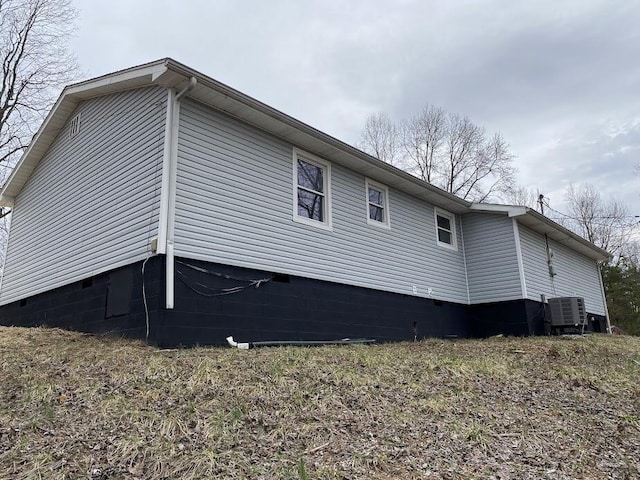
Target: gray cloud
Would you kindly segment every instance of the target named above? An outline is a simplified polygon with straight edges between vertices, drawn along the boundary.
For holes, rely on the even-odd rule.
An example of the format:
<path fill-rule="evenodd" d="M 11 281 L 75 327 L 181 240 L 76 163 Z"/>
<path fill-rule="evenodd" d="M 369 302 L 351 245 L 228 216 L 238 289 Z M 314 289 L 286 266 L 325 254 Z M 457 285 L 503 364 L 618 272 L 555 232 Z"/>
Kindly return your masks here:
<path fill-rule="evenodd" d="M 367 115 L 382 110 L 397 118 L 405 117 L 427 102 L 468 116 L 491 131 L 502 131 L 516 155 L 522 183 L 562 198 L 562 189 L 570 182 L 590 181 L 607 193 L 618 194 L 640 211 L 640 177 L 630 175 L 639 155 L 640 89 L 640 38 L 640 4 L 603 1 L 481 2 L 398 1 L 394 2 L 269 1 L 171 2 L 113 0 L 108 5 L 101 2 L 77 2 L 83 16 L 76 46 L 80 62 L 93 76 L 168 55 L 348 142 L 354 142 Z"/>

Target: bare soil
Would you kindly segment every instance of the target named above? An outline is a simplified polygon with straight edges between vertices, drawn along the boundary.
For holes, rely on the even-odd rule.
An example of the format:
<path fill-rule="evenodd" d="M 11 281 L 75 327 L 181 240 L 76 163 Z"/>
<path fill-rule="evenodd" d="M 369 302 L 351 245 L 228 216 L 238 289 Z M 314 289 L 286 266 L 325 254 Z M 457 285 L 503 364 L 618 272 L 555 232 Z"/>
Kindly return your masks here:
<path fill-rule="evenodd" d="M 307 348 L 271 348 L 242 351 L 225 348 L 199 348 L 164 351 L 137 342 L 92 336 L 53 329 L 0 328 L 0 479 L 194 479 L 217 478 L 287 479 L 327 478 L 332 479 L 629 479 L 640 478 L 640 337 L 594 335 L 569 338 L 495 338 L 484 340 L 439 340 L 385 345 Z"/>

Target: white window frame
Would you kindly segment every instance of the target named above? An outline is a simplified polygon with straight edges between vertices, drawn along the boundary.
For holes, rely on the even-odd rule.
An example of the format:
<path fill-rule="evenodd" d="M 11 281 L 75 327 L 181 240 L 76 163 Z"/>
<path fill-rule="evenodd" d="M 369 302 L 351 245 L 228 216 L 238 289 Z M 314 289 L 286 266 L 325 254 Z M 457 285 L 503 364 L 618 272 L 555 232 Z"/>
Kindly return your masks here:
<path fill-rule="evenodd" d="M 304 224 L 327 230 L 332 230 L 331 181 L 331 165 L 328 161 L 309 153 L 294 147 L 292 156 L 293 170 L 293 206 L 293 221 Z M 298 159 L 317 166 L 323 169 L 324 187 L 324 201 L 323 205 L 324 219 L 321 221 L 298 215 Z"/>
<path fill-rule="evenodd" d="M 365 178 L 365 205 L 366 211 L 365 211 L 367 223 L 376 227 L 390 229 L 390 220 L 389 197 L 389 192 L 388 187 L 367 178 Z M 369 200 L 369 189 L 370 187 L 382 192 L 384 197 L 382 206 L 384 218 L 382 222 L 370 218 L 370 214 L 369 207 L 371 202 Z"/>
<path fill-rule="evenodd" d="M 436 242 L 438 246 L 452 250 L 456 251 L 458 250 L 457 243 L 457 233 L 456 216 L 452 213 L 438 208 L 434 208 L 434 218 L 435 226 Z M 438 216 L 440 216 L 449 219 L 452 227 L 451 230 L 451 239 L 452 243 L 440 242 L 438 232 L 440 227 L 438 225 Z"/>

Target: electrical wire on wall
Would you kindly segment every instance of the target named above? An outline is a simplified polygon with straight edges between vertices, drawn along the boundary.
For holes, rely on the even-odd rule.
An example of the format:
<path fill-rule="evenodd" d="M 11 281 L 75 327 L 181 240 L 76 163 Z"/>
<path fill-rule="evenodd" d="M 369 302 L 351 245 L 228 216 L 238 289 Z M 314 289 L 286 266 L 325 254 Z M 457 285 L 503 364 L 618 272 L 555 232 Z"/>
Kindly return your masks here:
<path fill-rule="evenodd" d="M 145 315 L 145 338 L 148 343 L 150 328 L 150 323 L 145 283 L 145 269 L 149 260 L 157 255 L 152 251 L 156 249 L 151 249 L 154 219 L 156 216 L 154 209 L 150 209 L 148 226 L 147 231 L 147 245 L 150 250 L 149 255 L 143 262 L 141 270 L 142 280 L 142 293 Z M 158 203 L 160 180 L 162 169 L 161 161 L 162 157 L 162 151 L 164 147 L 164 129 L 159 129 L 157 141 L 158 149 L 155 156 L 156 160 L 155 167 L 155 174 L 153 182 L 154 186 L 151 203 Z M 160 101 L 153 104 L 153 108 L 164 108 L 164 106 Z"/>
<path fill-rule="evenodd" d="M 556 290 L 554 278 L 555 274 L 555 268 L 553 264 L 553 255 L 552 250 L 549 244 L 548 235 L 544 234 L 546 248 L 546 252 L 548 269 L 549 276 L 554 296 L 557 296 L 557 292 Z"/>
<path fill-rule="evenodd" d="M 240 278 L 217 272 L 182 261 L 176 259 L 176 263 L 195 271 L 209 275 L 222 279 L 245 283 L 244 285 L 238 285 L 226 288 L 209 286 L 191 279 L 179 268 L 175 269 L 178 279 L 188 288 L 199 295 L 207 297 L 212 297 L 229 295 L 239 293 L 251 287 L 259 288 L 262 284 L 272 280 L 273 276 L 265 278 L 253 279 Z"/>
<path fill-rule="evenodd" d="M 249 288 L 253 287 L 258 288 L 263 284 L 272 280 L 273 276 L 265 278 L 251 279 L 241 278 L 217 272 L 182 261 L 176 259 L 176 263 L 192 270 L 222 279 L 245 283 L 244 285 L 238 285 L 226 288 L 218 287 L 212 287 L 190 279 L 185 273 L 178 268 L 175 271 L 177 276 L 187 288 L 200 295 L 208 297 L 224 296 L 239 293 Z M 150 333 L 150 321 L 147 296 L 146 292 L 145 273 L 148 262 L 159 255 L 153 254 L 148 257 L 143 261 L 141 270 L 142 280 L 142 294 L 145 316 L 145 338 L 148 343 Z"/>
<path fill-rule="evenodd" d="M 148 341 L 150 330 L 150 326 L 148 306 L 146 294 L 145 281 L 145 269 L 147 264 L 150 259 L 155 257 L 157 255 L 153 254 L 146 258 L 143 262 L 141 271 L 142 279 L 142 292 L 143 300 L 145 315 L 145 323 L 146 325 L 145 338 L 148 343 Z"/>

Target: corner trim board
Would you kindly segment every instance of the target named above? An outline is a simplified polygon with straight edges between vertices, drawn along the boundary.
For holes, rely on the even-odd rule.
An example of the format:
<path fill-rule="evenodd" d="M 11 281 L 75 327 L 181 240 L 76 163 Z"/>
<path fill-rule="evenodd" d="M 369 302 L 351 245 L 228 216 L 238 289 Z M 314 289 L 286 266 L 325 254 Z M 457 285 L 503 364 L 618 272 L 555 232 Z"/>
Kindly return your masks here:
<path fill-rule="evenodd" d="M 520 279 L 522 295 L 524 299 L 528 298 L 528 295 L 525 277 L 523 258 L 521 247 L 519 229 L 517 221 L 515 217 L 512 217 L 512 221 L 514 234 L 514 238 L 516 250 L 516 254 Z"/>
<path fill-rule="evenodd" d="M 464 217 L 460 216 L 460 233 L 461 247 L 463 256 L 463 260 L 465 277 L 465 282 L 467 294 L 467 305 L 471 305 L 470 295 L 470 291 L 468 277 L 468 273 L 466 257 L 466 247 L 464 241 L 464 229 L 463 218 Z"/>
<path fill-rule="evenodd" d="M 171 154 L 175 140 L 173 136 L 173 114 L 175 98 L 175 91 L 169 87 L 167 98 L 167 106 L 166 111 L 162 169 L 160 202 L 158 232 L 157 251 L 158 254 L 165 254 L 166 250 L 169 207 L 169 182 Z"/>
<path fill-rule="evenodd" d="M 602 272 L 599 265 L 595 265 L 598 271 L 598 277 L 600 285 L 603 303 L 604 303 L 604 308 L 606 323 L 607 333 L 611 334 L 612 332 L 608 307 L 604 285 L 602 278 Z"/>

